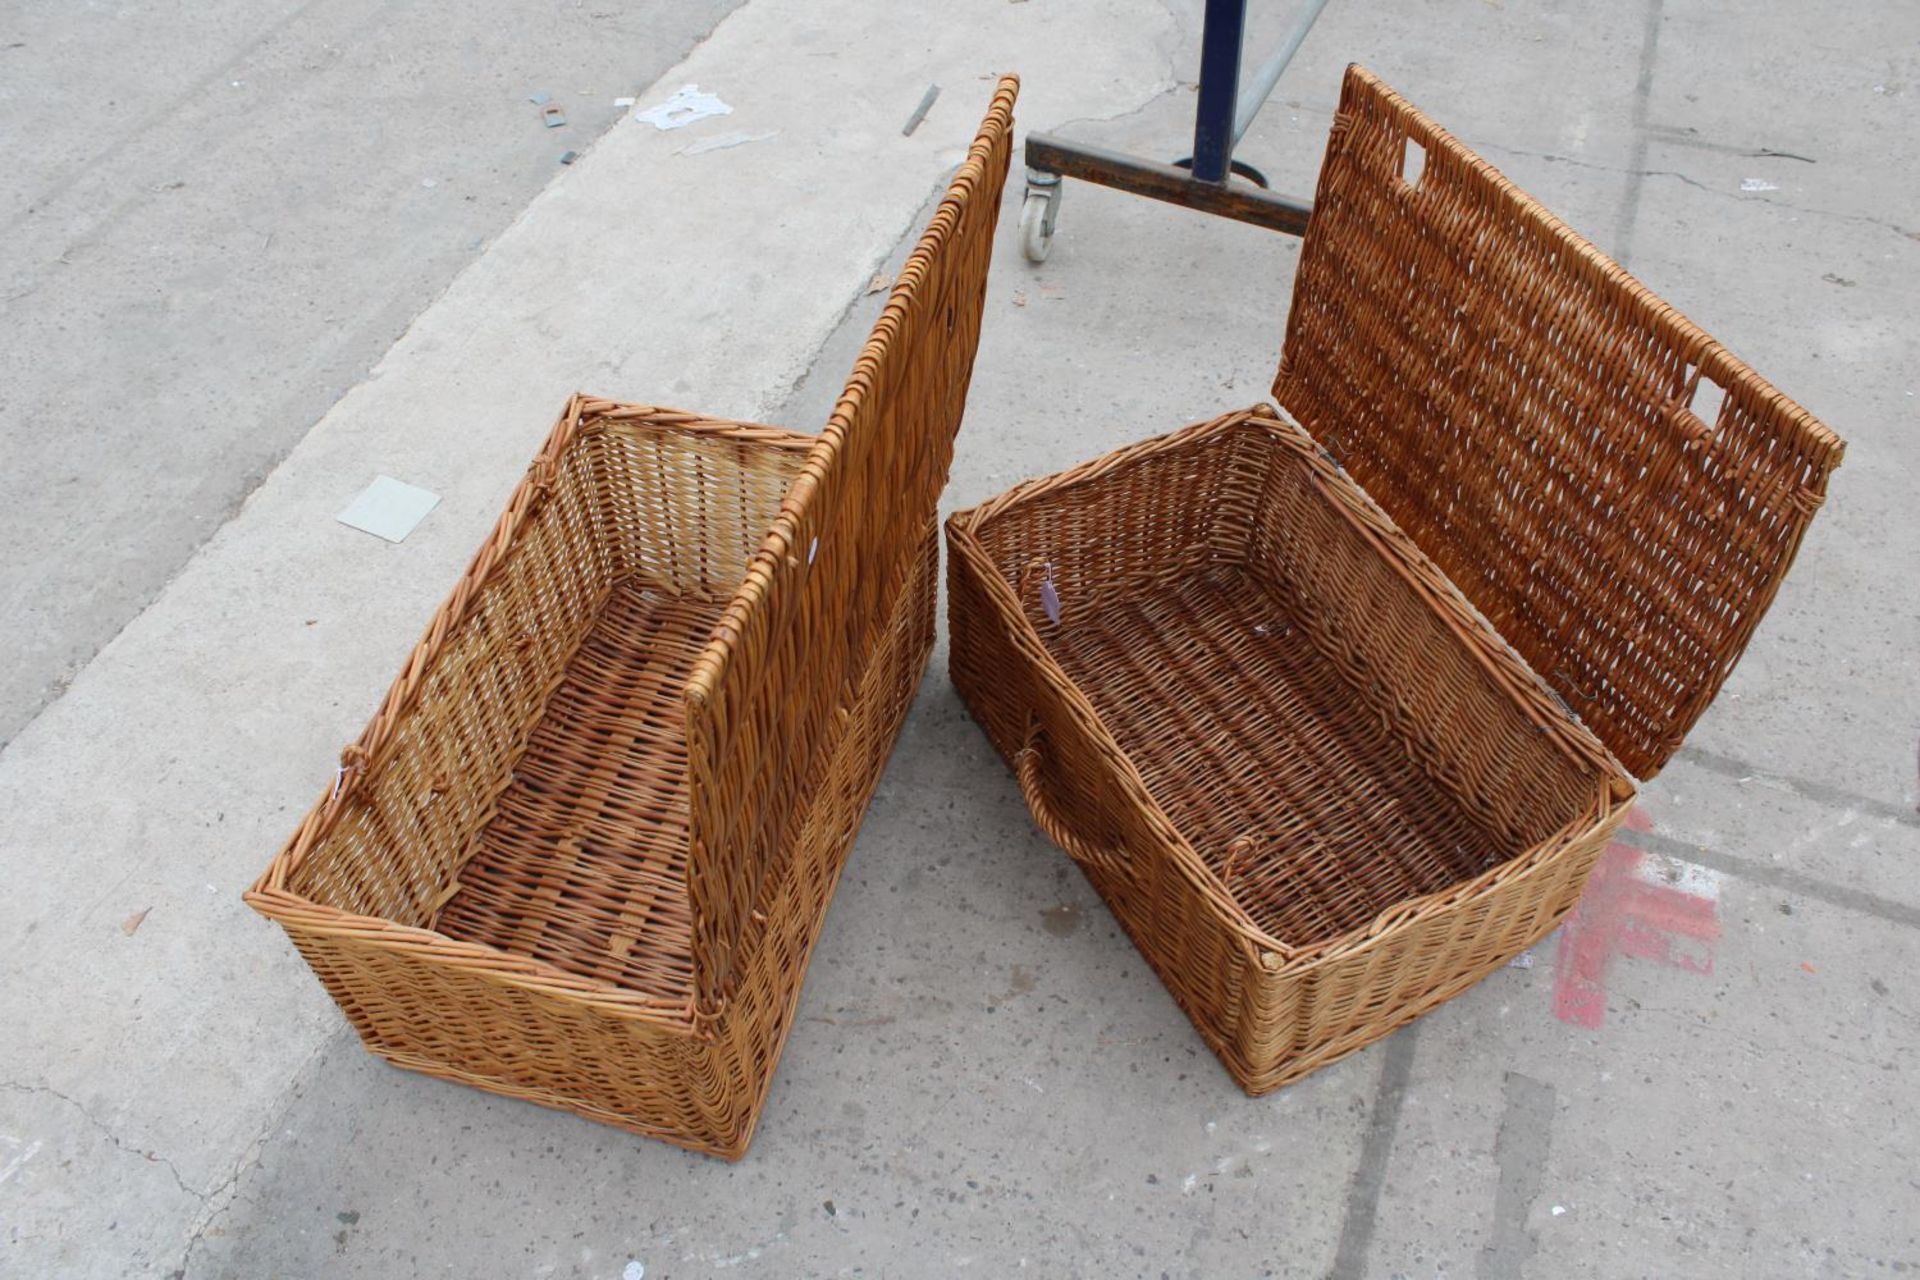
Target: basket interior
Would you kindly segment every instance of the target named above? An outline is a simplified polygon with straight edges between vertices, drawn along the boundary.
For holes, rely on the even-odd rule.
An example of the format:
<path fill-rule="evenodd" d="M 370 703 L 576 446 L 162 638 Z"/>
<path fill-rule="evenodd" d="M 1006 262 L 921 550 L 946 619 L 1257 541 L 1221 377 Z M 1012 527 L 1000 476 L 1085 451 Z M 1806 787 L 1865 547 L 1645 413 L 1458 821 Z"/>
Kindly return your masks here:
<path fill-rule="evenodd" d="M 484 575 L 473 603 L 425 670 L 417 697 L 400 711 L 391 746 L 368 768 L 335 823 L 295 869 L 288 887 L 315 902 L 493 947 L 674 1004 L 692 996 L 691 917 L 687 886 L 689 809 L 683 691 L 687 678 L 800 468 L 807 440 L 721 424 L 620 411 L 582 422 L 553 469 L 550 488 L 521 521 L 506 555 Z"/>
<path fill-rule="evenodd" d="M 1020 596 L 1029 621 L 1142 775 L 1150 795 L 1257 926 L 1286 945 L 1311 946 L 1366 925 L 1397 903 L 1448 889 L 1524 852 L 1588 811 L 1606 771 L 1575 759 L 1493 678 L 1477 655 L 1464 611 L 1451 618 L 1393 565 L 1411 545 L 1383 554 L 1378 530 L 1346 508 L 1365 497 L 1309 460 L 1316 448 L 1295 427 L 1255 418 L 996 512 L 977 533 Z M 1035 556 L 1051 560 L 1063 611 L 1058 626 L 1046 617 L 1029 565 Z"/>
<path fill-rule="evenodd" d="M 1362 925 L 1394 902 L 1443 889 L 1511 855 L 1509 851 L 1413 764 L 1369 706 L 1358 698 L 1298 615 L 1295 601 L 1240 565 L 1220 563 L 1148 593 L 1117 599 L 1087 626 L 1069 629 L 1051 646 L 1144 776 L 1152 795 L 1260 927 L 1283 941 L 1305 945 Z M 1241 836 L 1251 841 L 1228 870 L 1229 850 Z"/>
<path fill-rule="evenodd" d="M 685 739 L 680 716 L 682 686 L 727 598 L 673 594 L 634 576 L 614 587 L 549 700 L 497 803 L 497 813 L 482 829 L 433 927 L 445 935 L 547 962 L 574 974 L 675 999 L 691 993 L 691 914 L 686 888 L 689 819 Z"/>

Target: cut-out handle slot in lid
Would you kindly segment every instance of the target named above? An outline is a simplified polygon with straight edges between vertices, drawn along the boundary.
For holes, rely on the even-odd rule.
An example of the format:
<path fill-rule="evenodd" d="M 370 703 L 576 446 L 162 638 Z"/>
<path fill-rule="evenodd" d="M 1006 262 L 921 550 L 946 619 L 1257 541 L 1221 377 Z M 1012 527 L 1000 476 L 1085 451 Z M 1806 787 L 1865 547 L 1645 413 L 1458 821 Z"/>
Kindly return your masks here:
<path fill-rule="evenodd" d="M 1404 140 L 1402 150 L 1399 177 L 1407 186 L 1418 186 L 1425 172 L 1426 160 L 1426 149 L 1420 142 L 1410 137 Z"/>

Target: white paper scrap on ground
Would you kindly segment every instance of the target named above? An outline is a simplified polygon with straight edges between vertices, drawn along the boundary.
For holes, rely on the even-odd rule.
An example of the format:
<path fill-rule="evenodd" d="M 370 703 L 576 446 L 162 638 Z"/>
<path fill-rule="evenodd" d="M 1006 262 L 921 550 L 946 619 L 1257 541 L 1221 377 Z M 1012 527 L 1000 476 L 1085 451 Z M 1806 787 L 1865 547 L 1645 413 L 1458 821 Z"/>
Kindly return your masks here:
<path fill-rule="evenodd" d="M 732 107 L 713 94 L 701 91 L 696 84 L 686 84 L 665 100 L 651 107 L 635 111 L 632 118 L 638 121 L 653 124 L 657 130 L 678 129 L 709 117 L 731 114 Z"/>
<path fill-rule="evenodd" d="M 1740 191 L 1752 193 L 1774 191 L 1779 190 L 1778 185 L 1762 178 L 1749 177 L 1742 180 L 1740 187 Z"/>
<path fill-rule="evenodd" d="M 402 542 L 440 501 L 439 495 L 430 491 L 381 475 L 356 496 L 336 517 L 342 523 L 394 543 Z"/>

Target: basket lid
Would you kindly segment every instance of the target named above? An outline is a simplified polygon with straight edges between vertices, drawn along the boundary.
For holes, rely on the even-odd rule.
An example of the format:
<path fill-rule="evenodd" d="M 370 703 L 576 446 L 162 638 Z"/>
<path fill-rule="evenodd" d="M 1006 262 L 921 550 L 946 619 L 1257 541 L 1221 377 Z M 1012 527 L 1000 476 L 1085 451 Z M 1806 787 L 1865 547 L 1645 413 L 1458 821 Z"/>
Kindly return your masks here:
<path fill-rule="evenodd" d="M 1300 259 L 1275 395 L 1426 552 L 1636 776 L 1649 777 L 1667 762 L 1723 683 L 1777 590 L 1844 450 L 1836 436 L 1363 68 L 1348 69 Z"/>
<path fill-rule="evenodd" d="M 1017 76 L 1002 76 L 972 145 L 909 258 L 758 554 L 688 678 L 685 694 L 689 789 L 689 871 L 696 1001 L 703 1016 L 718 1009 L 747 973 L 739 960 L 755 942 L 766 947 L 765 892 L 803 837 L 817 850 L 849 835 L 863 801 L 847 816 L 840 807 L 857 772 L 891 749 L 886 722 L 899 669 L 877 663 L 889 643 L 923 661 L 916 625 L 914 576 L 930 552 L 939 495 L 946 483 L 978 344 L 995 229 L 1011 155 Z M 864 753 L 857 771 L 827 775 L 843 752 Z M 810 877 L 826 862 L 798 863 Z"/>

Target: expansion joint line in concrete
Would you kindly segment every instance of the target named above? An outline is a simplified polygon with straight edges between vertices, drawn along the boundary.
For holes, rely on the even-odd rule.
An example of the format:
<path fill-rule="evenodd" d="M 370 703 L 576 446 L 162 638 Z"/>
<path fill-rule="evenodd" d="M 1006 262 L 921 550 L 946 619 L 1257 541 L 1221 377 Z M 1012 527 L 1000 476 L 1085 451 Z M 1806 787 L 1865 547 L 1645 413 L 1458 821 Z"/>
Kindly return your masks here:
<path fill-rule="evenodd" d="M 1367 1265 L 1389 1162 L 1411 1076 L 1420 1025 L 1414 1023 L 1396 1032 L 1385 1042 L 1383 1066 L 1362 1151 L 1352 1179 L 1342 1228 L 1329 1280 L 1358 1280 L 1368 1274 Z"/>

